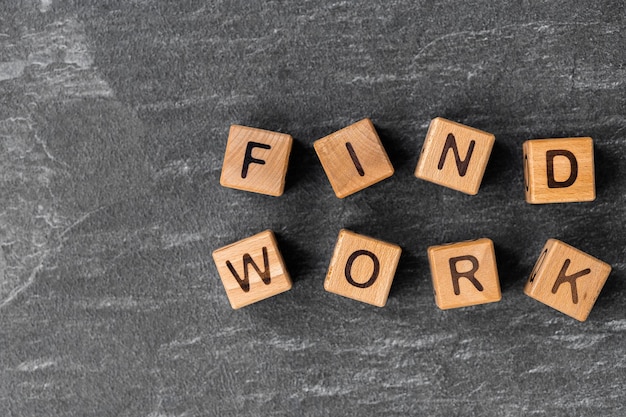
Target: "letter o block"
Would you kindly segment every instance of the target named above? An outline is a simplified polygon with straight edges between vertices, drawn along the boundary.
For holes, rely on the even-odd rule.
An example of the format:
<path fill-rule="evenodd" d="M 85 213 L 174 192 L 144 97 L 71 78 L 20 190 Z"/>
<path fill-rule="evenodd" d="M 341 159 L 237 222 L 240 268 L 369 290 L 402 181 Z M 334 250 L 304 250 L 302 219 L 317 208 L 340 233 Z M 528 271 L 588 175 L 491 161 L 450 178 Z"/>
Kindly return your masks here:
<path fill-rule="evenodd" d="M 378 240 L 342 229 L 339 234 L 324 285 L 326 291 L 380 307 L 385 306 L 401 253 L 401 248 L 397 245 Z"/>
<path fill-rule="evenodd" d="M 477 194 L 495 141 L 495 135 L 439 117 L 432 120 L 424 142 L 414 176 L 471 195 Z"/>
<path fill-rule="evenodd" d="M 292 288 L 292 283 L 277 245 L 275 237 L 271 229 L 260 233 L 213 251 L 213 258 L 230 303 L 233 309 L 237 309 L 286 291 Z"/>
<path fill-rule="evenodd" d="M 593 141 L 589 136 L 579 138 L 549 139 L 537 139 L 526 141 L 523 146 L 525 198 L 528 203 L 536 204 L 592 201 L 596 198 L 595 189 Z"/>
<path fill-rule="evenodd" d="M 279 196 L 283 194 L 289 157 L 293 140 L 291 135 L 238 125 L 232 125 L 229 133 L 220 180 L 220 184 L 225 187 L 259 193 L 274 196 Z"/>
<path fill-rule="evenodd" d="M 586 320 L 610 273 L 612 266 L 556 239 L 549 239 L 543 249 L 524 288 L 525 294 L 555 309 L 580 321 Z"/>
<path fill-rule="evenodd" d="M 489 239 L 484 238 L 476 240 L 428 247 L 428 254 L 436 304 L 442 310 L 500 301 L 501 294 L 493 242 Z"/>

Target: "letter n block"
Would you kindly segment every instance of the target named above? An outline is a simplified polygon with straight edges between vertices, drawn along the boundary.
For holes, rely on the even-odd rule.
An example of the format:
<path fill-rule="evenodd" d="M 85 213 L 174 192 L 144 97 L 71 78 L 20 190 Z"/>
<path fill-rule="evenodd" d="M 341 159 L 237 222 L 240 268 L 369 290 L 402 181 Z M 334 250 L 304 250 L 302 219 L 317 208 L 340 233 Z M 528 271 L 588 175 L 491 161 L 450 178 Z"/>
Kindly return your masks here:
<path fill-rule="evenodd" d="M 324 285 L 326 291 L 380 307 L 385 306 L 401 253 L 401 248 L 397 245 L 378 240 L 342 229 L 339 234 Z"/>
<path fill-rule="evenodd" d="M 471 195 L 477 194 L 495 141 L 495 135 L 439 117 L 432 120 L 424 142 L 414 176 Z"/>
<path fill-rule="evenodd" d="M 525 294 L 555 309 L 580 321 L 586 320 L 610 273 L 612 266 L 556 239 L 549 239 L 542 250 L 526 284 L 524 290 Z"/>
<path fill-rule="evenodd" d="M 490 239 L 484 238 L 476 240 L 428 247 L 428 254 L 436 304 L 442 310 L 500 301 L 501 294 L 494 248 L 493 243 Z"/>
<path fill-rule="evenodd" d="M 236 125 L 232 125 L 229 133 L 220 180 L 220 184 L 225 187 L 275 196 L 279 196 L 283 194 L 289 157 L 293 141 L 291 135 L 254 128 Z"/>
<path fill-rule="evenodd" d="M 371 121 L 366 118 L 314 142 L 314 147 L 319 159 L 335 193 L 338 198 L 343 198 L 383 180 L 393 175 L 394 169 Z"/>
<path fill-rule="evenodd" d="M 591 201 L 595 200 L 594 158 L 592 138 L 587 137 L 579 138 L 549 139 L 537 139 L 526 141 L 523 146 L 525 193 L 526 202 L 534 204 Z"/>
<path fill-rule="evenodd" d="M 213 253 L 213 258 L 230 302 L 233 309 L 237 309 L 278 294 L 291 289 L 292 283 L 277 245 L 274 234 L 270 229 L 260 233 L 216 250 Z"/>

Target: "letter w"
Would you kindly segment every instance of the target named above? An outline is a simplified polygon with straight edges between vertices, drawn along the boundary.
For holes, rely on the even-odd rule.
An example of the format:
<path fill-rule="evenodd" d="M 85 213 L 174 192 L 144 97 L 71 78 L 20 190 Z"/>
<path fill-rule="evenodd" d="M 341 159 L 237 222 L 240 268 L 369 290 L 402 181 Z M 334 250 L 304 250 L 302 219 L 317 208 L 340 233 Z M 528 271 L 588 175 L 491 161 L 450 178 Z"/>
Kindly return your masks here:
<path fill-rule="evenodd" d="M 456 140 L 453 134 L 451 132 L 447 137 L 444 146 L 438 165 L 438 169 L 442 171 L 449 150 L 452 149 L 454 155 L 457 168 L 460 176 L 462 177 L 466 175 L 470 159 L 475 147 L 475 141 L 471 140 L 466 156 L 464 160 L 461 159 L 458 148 Z"/>
<path fill-rule="evenodd" d="M 267 248 L 263 246 L 262 250 L 264 265 L 264 269 L 262 272 L 248 253 L 243 254 L 243 261 L 244 277 L 242 280 L 230 261 L 226 261 L 226 264 L 230 271 L 233 275 L 244 292 L 248 292 L 250 290 L 249 275 L 249 265 L 251 265 L 262 280 L 264 284 L 269 285 L 271 281 L 269 263 Z"/>

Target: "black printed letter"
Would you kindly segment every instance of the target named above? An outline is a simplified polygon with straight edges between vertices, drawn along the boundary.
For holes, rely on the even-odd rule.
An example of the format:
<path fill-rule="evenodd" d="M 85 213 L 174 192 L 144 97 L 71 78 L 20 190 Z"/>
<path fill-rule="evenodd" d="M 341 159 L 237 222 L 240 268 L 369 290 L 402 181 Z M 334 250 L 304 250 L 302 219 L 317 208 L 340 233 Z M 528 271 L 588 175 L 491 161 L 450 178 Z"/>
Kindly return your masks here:
<path fill-rule="evenodd" d="M 449 150 L 452 149 L 455 159 L 456 164 L 459 174 L 461 177 L 465 176 L 468 168 L 469 162 L 475 146 L 475 142 L 476 141 L 472 140 L 469 145 L 468 151 L 464 160 L 461 160 L 455 137 L 450 133 L 447 137 L 439 162 L 438 167 L 439 170 L 442 170 Z"/>
<path fill-rule="evenodd" d="M 546 152 L 547 170 L 547 180 L 548 188 L 565 188 L 571 186 L 576 180 L 578 172 L 578 166 L 577 161 L 572 152 L 565 150 L 550 150 Z M 554 174 L 554 165 L 553 161 L 556 156 L 564 156 L 569 160 L 571 168 L 570 170 L 570 174 L 567 180 L 563 181 L 556 181 Z"/>
<path fill-rule="evenodd" d="M 262 280 L 264 284 L 269 285 L 271 281 L 269 263 L 267 248 L 263 246 L 262 251 L 264 263 L 264 271 L 261 271 L 248 253 L 243 254 L 243 262 L 244 276 L 243 281 L 229 260 L 225 262 L 230 271 L 233 275 L 244 292 L 248 292 L 250 290 L 249 277 L 249 270 L 248 266 L 251 265 Z"/>
<path fill-rule="evenodd" d="M 365 174 L 361 164 L 357 157 L 357 156 L 351 143 L 350 142 L 346 142 L 346 147 L 351 158 L 359 175 L 364 176 Z"/>
<path fill-rule="evenodd" d="M 454 291 L 455 295 L 460 295 L 459 280 L 461 277 L 465 277 L 472 282 L 478 291 L 483 291 L 483 285 L 478 281 L 474 275 L 479 268 L 479 263 L 476 257 L 469 255 L 464 256 L 456 257 L 449 259 L 449 263 L 452 276 L 453 286 Z M 470 261 L 472 264 L 472 269 L 468 271 L 464 272 L 459 272 L 456 267 L 456 264 L 461 261 Z"/>
<path fill-rule="evenodd" d="M 379 273 L 380 267 L 379 261 L 375 254 L 369 251 L 365 250 L 358 250 L 353 253 L 349 257 L 345 267 L 345 276 L 347 280 L 350 284 L 359 288 L 366 288 L 371 286 L 375 282 L 377 278 Z M 353 263 L 360 255 L 364 255 L 370 257 L 373 263 L 373 271 L 371 276 L 366 283 L 356 283 L 352 277 L 351 271 Z"/>
<path fill-rule="evenodd" d="M 262 165 L 266 164 L 264 160 L 263 160 L 252 157 L 252 150 L 256 147 L 269 150 L 272 147 L 269 145 L 251 141 L 247 143 L 245 155 L 242 169 L 241 178 L 247 178 L 248 168 L 251 163 L 256 163 Z"/>
<path fill-rule="evenodd" d="M 576 305 L 578 301 L 578 297 L 576 283 L 576 279 L 582 276 L 589 274 L 592 271 L 588 268 L 587 268 L 569 276 L 566 275 L 566 272 L 571 262 L 570 259 L 566 259 L 563 266 L 560 271 L 557 280 L 556 280 L 552 289 L 552 293 L 555 294 L 562 283 L 569 282 L 571 288 L 572 296 L 572 302 Z"/>

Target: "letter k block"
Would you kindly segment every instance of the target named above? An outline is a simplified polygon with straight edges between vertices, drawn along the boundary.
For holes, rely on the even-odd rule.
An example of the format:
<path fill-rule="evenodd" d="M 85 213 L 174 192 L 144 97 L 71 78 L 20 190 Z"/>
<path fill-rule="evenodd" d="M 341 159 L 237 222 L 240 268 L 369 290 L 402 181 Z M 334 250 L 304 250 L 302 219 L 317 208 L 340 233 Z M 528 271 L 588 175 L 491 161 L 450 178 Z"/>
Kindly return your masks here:
<path fill-rule="evenodd" d="M 523 146 L 525 197 L 527 202 L 533 204 L 592 201 L 596 198 L 595 189 L 593 139 L 589 137 L 581 137 L 579 138 L 547 139 L 534 139 L 525 142 Z"/>
<path fill-rule="evenodd" d="M 524 288 L 525 294 L 555 309 L 580 321 L 586 320 L 610 273 L 611 266 L 573 247 L 555 239 L 549 239 L 544 247 Z"/>
<path fill-rule="evenodd" d="M 414 175 L 419 178 L 472 195 L 477 194 L 495 141 L 495 135 L 442 118 L 438 117 L 432 120 L 426 136 Z"/>
<path fill-rule="evenodd" d="M 501 294 L 493 242 L 488 238 L 429 247 L 428 254 L 436 304 L 442 310 L 487 303 L 496 302 L 501 299 Z"/>
<path fill-rule="evenodd" d="M 293 140 L 291 135 L 254 128 L 236 125 L 232 125 L 229 133 L 220 180 L 220 184 L 225 187 L 275 196 L 279 196 L 283 194 L 289 157 Z"/>
<path fill-rule="evenodd" d="M 233 309 L 237 309 L 278 294 L 291 289 L 292 283 L 277 245 L 274 234 L 270 229 L 213 251 L 213 258 L 230 302 Z"/>

